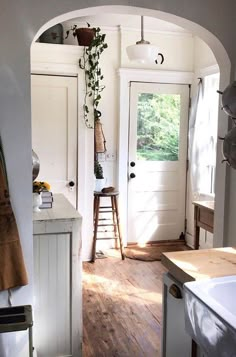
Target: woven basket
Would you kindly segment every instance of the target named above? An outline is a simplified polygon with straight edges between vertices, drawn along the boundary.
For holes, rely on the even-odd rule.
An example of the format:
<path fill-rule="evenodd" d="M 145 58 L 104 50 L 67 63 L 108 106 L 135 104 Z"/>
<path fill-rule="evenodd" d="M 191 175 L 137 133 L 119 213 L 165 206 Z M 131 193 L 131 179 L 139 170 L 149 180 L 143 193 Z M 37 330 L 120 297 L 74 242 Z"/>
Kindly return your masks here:
<path fill-rule="evenodd" d="M 106 150 L 106 142 L 102 127 L 102 125 L 99 119 L 98 118 L 95 122 L 95 134 L 94 132 L 95 138 L 95 152 L 98 153 L 104 153 Z"/>

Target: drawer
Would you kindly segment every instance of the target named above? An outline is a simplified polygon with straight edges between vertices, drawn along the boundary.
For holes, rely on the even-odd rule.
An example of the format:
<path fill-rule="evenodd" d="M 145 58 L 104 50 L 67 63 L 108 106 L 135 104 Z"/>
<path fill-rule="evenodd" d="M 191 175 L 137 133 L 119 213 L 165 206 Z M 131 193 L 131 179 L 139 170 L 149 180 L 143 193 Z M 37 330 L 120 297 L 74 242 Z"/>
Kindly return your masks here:
<path fill-rule="evenodd" d="M 203 208 L 202 207 L 199 211 L 199 222 L 205 225 L 209 225 L 208 226 L 213 228 L 214 222 L 214 212 L 212 212 Z"/>

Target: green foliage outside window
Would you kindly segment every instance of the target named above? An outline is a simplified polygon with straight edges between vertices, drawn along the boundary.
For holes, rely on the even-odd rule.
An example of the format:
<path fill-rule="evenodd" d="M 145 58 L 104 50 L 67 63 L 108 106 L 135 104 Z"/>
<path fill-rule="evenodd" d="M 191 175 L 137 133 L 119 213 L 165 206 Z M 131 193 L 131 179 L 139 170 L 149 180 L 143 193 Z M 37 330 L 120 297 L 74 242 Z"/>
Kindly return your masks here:
<path fill-rule="evenodd" d="M 140 93 L 138 99 L 137 144 L 137 156 L 138 160 L 163 161 L 178 161 L 179 141 L 179 132 L 180 110 L 180 95 L 164 94 Z"/>

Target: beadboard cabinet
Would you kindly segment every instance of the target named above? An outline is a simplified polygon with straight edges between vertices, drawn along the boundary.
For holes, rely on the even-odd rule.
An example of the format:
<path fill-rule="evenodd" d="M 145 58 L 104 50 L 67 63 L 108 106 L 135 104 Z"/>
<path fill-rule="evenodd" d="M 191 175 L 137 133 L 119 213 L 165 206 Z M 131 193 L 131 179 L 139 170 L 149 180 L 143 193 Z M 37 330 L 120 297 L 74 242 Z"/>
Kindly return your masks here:
<path fill-rule="evenodd" d="M 36 349 L 39 357 L 82 357 L 82 291 L 81 242 L 81 216 L 62 194 L 54 194 L 53 208 L 41 210 L 41 212 L 35 213 L 33 217 L 34 242 L 34 336 Z"/>
<path fill-rule="evenodd" d="M 172 357 L 176 356 L 187 357 L 191 357 L 192 340 L 185 330 L 184 298 L 182 285 L 169 274 L 168 273 L 163 276 L 163 314 L 162 337 L 162 357 Z"/>

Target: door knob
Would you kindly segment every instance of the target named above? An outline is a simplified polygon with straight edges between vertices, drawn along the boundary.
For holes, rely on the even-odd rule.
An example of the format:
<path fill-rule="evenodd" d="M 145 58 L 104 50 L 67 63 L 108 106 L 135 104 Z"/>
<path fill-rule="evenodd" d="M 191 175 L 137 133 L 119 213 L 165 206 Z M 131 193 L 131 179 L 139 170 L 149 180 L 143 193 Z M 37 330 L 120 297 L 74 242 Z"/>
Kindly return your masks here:
<path fill-rule="evenodd" d="M 133 173 L 131 173 L 130 176 L 131 179 L 135 178 L 137 176 Z"/>
<path fill-rule="evenodd" d="M 169 289 L 169 293 L 175 298 L 178 299 L 182 299 L 182 293 L 180 289 L 176 284 L 172 284 Z"/>
<path fill-rule="evenodd" d="M 131 167 L 134 167 L 135 166 L 135 162 L 133 161 L 131 161 L 130 164 Z"/>

